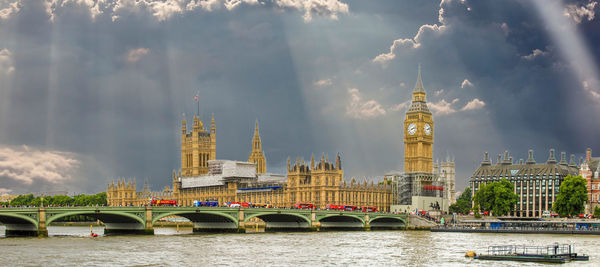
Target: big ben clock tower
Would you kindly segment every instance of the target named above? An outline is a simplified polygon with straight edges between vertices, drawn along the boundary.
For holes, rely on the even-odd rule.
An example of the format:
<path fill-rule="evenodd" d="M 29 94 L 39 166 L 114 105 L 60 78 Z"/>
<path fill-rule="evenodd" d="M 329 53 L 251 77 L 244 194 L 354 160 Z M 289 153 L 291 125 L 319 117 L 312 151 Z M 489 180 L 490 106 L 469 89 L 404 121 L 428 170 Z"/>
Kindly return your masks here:
<path fill-rule="evenodd" d="M 421 172 L 432 173 L 432 167 L 433 133 L 434 127 L 432 113 L 429 111 L 426 100 L 426 94 L 422 84 L 420 67 L 419 66 L 417 81 L 413 93 L 412 102 L 406 114 L 404 125 L 404 130 L 405 157 L 404 169 L 406 173 Z"/>

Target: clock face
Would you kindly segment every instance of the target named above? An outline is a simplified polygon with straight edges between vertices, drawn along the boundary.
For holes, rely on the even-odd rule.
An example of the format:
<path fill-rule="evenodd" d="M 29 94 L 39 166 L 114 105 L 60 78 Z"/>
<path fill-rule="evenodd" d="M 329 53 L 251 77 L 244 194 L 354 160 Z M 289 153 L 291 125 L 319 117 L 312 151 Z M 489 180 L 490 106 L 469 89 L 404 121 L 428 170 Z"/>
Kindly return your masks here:
<path fill-rule="evenodd" d="M 431 133 L 431 127 L 427 122 L 424 126 L 424 130 L 426 134 L 426 135 L 430 135 Z"/>
<path fill-rule="evenodd" d="M 407 130 L 410 135 L 414 135 L 416 133 L 417 129 L 416 125 L 414 123 L 410 123 L 407 129 Z"/>

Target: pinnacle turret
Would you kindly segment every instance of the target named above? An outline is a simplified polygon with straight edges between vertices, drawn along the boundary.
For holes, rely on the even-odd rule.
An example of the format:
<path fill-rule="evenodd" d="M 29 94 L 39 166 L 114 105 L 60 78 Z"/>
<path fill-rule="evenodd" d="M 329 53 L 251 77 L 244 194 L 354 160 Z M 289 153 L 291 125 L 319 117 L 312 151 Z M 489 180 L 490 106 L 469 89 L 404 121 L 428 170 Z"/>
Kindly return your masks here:
<path fill-rule="evenodd" d="M 254 163 L 256 166 L 256 173 L 258 174 L 265 173 L 266 171 L 266 163 L 263 151 L 262 150 L 262 146 L 260 138 L 259 131 L 258 121 L 257 119 L 255 123 L 255 127 L 254 136 L 252 142 L 252 148 L 249 156 L 249 160 L 247 161 Z"/>
<path fill-rule="evenodd" d="M 422 83 L 421 74 L 421 67 L 419 64 L 418 70 L 418 74 L 417 79 L 413 92 L 425 93 L 425 91 Z"/>

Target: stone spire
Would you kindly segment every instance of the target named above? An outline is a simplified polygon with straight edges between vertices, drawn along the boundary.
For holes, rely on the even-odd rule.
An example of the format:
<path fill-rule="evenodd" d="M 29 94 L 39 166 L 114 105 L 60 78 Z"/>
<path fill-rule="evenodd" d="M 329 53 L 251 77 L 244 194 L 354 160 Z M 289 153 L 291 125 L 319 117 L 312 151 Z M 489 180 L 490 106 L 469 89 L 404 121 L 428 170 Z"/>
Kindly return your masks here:
<path fill-rule="evenodd" d="M 260 143 L 259 128 L 258 120 L 256 120 L 255 123 L 255 128 L 254 135 L 253 139 L 256 140 L 258 140 Z"/>
<path fill-rule="evenodd" d="M 341 170 L 342 169 L 341 160 L 340 154 L 338 151 L 336 158 L 336 168 L 337 170 Z"/>
<path fill-rule="evenodd" d="M 266 163 L 263 151 L 262 152 L 262 147 L 261 140 L 259 134 L 259 130 L 258 121 L 257 119 L 255 123 L 255 127 L 254 136 L 252 142 L 252 146 L 251 153 L 250 153 L 248 161 L 255 164 L 256 166 L 256 172 L 257 174 L 261 174 L 266 172 Z"/>
<path fill-rule="evenodd" d="M 408 113 L 417 113 L 421 112 L 424 113 L 431 114 L 427 105 L 426 100 L 426 93 L 424 88 L 423 85 L 421 77 L 421 69 L 419 64 L 419 67 L 417 79 L 413 92 L 413 98 L 410 106 L 407 112 Z"/>
<path fill-rule="evenodd" d="M 182 123 L 181 121 L 182 126 L 181 128 L 182 134 L 186 134 L 187 132 L 187 125 L 185 113 L 182 113 Z"/>
<path fill-rule="evenodd" d="M 416 92 L 425 93 L 425 91 L 422 83 L 421 74 L 421 66 L 419 63 L 418 70 L 418 74 L 417 79 L 413 92 Z"/>
<path fill-rule="evenodd" d="M 211 134 L 215 134 L 216 132 L 216 128 L 215 123 L 214 112 L 211 116 L 211 123 L 210 132 Z"/>

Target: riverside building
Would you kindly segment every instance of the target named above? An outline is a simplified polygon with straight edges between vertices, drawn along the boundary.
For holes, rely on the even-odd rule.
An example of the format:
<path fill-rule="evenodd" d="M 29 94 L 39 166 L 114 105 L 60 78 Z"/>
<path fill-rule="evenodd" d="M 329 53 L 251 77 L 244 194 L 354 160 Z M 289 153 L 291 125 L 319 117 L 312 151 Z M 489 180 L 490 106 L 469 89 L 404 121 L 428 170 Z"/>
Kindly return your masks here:
<path fill-rule="evenodd" d="M 580 165 L 579 173 L 587 182 L 588 197 L 588 201 L 586 205 L 586 213 L 589 214 L 593 213 L 595 207 L 599 205 L 600 201 L 600 157 L 592 157 L 592 152 L 591 148 L 586 149 L 586 154 L 584 162 Z"/>
<path fill-rule="evenodd" d="M 537 163 L 534 158 L 533 151 L 529 149 L 527 161 L 520 160 L 515 164 L 507 151 L 505 151 L 503 159 L 499 153 L 496 164 L 492 163 L 486 151 L 484 155 L 484 159 L 481 163 L 480 167 L 475 171 L 470 180 L 470 185 L 472 189 L 472 196 L 485 184 L 503 179 L 507 180 L 513 184 L 515 193 L 520 197 L 511 216 L 524 217 L 541 217 L 544 211 L 550 211 L 555 200 L 559 192 L 560 185 L 565 177 L 569 175 L 578 175 L 578 167 L 572 154 L 569 164 L 566 160 L 566 154 L 561 152 L 561 161 L 556 161 L 554 149 L 551 149 L 548 160 L 544 163 Z"/>

